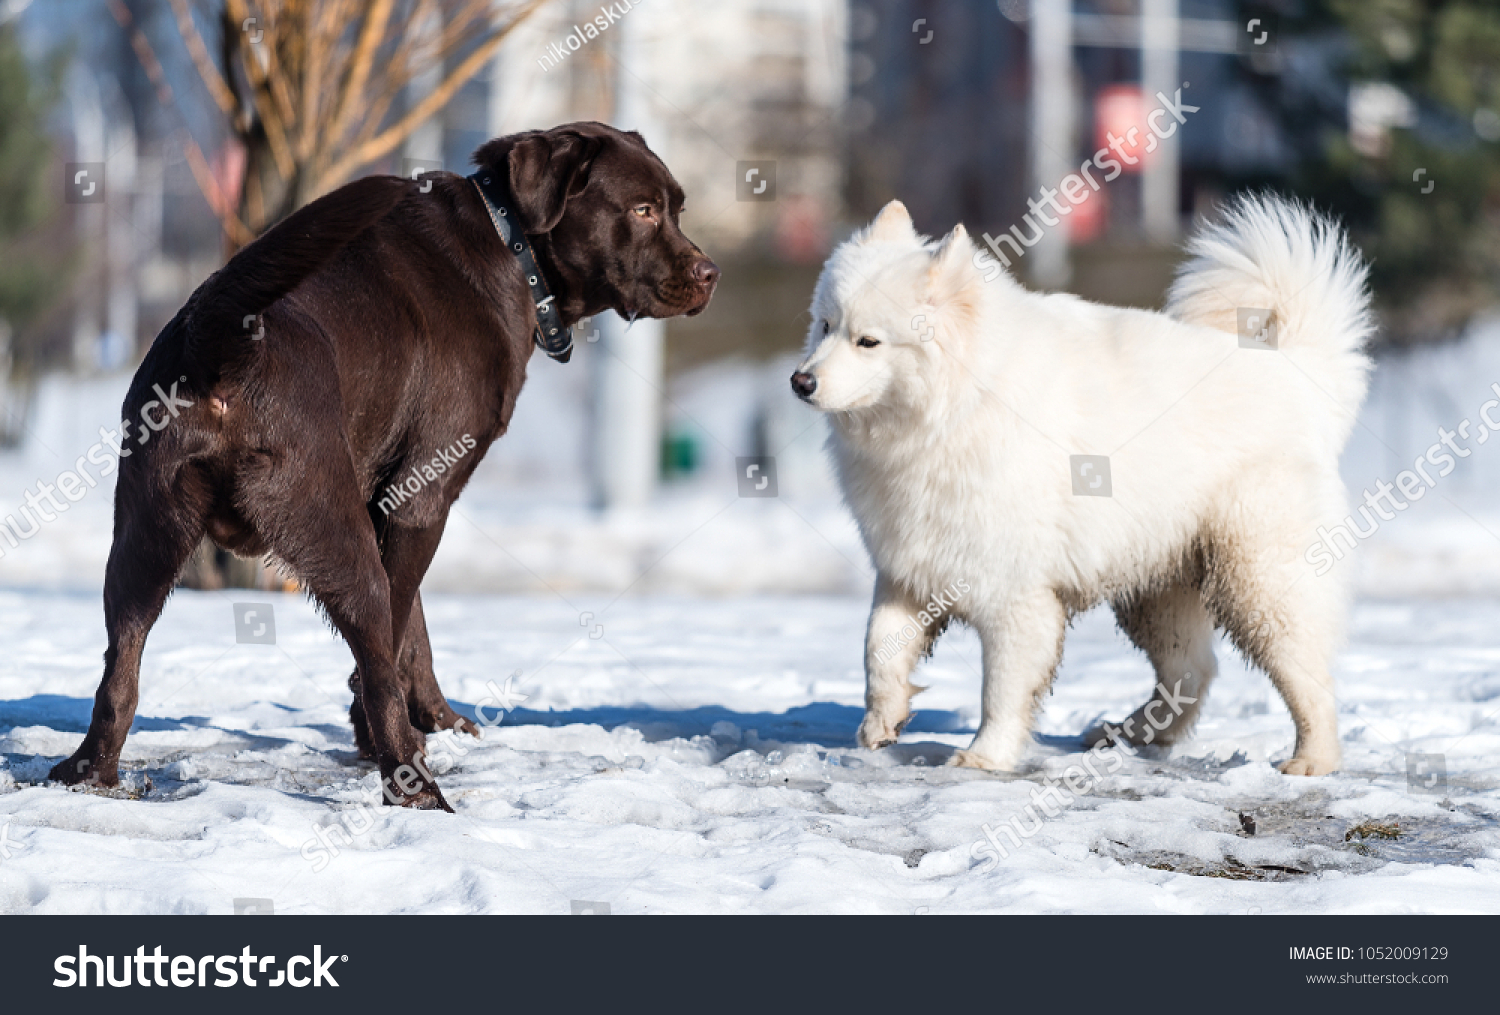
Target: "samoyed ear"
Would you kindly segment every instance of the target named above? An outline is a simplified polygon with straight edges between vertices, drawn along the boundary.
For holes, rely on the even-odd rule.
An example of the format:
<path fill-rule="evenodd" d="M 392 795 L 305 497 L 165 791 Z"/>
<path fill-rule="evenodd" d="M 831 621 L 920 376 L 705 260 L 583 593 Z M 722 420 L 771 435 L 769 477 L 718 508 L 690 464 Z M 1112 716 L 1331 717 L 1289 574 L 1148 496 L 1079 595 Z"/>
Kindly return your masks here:
<path fill-rule="evenodd" d="M 956 311 L 972 312 L 977 309 L 977 287 L 982 281 L 982 276 L 972 263 L 976 250 L 963 225 L 959 224 L 943 239 L 935 250 L 928 270 L 926 300 L 938 309 L 951 304 Z"/>
<path fill-rule="evenodd" d="M 900 200 L 891 200 L 880 212 L 859 238 L 862 243 L 879 242 L 897 242 L 906 241 L 917 243 L 919 239 L 908 211 Z"/>

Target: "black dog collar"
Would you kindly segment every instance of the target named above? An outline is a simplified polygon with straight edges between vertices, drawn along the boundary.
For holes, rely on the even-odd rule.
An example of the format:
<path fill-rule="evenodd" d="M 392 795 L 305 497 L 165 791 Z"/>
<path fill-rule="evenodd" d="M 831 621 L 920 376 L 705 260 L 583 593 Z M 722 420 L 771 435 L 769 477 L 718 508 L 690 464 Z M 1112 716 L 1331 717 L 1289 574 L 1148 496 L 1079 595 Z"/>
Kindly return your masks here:
<path fill-rule="evenodd" d="M 469 177 L 482 197 L 491 220 L 505 245 L 517 257 L 536 311 L 537 327 L 533 337 L 535 344 L 554 360 L 566 363 L 571 358 L 572 346 L 571 328 L 563 326 L 554 297 L 548 289 L 531 247 L 508 207 L 508 194 L 493 172 L 482 170 Z"/>

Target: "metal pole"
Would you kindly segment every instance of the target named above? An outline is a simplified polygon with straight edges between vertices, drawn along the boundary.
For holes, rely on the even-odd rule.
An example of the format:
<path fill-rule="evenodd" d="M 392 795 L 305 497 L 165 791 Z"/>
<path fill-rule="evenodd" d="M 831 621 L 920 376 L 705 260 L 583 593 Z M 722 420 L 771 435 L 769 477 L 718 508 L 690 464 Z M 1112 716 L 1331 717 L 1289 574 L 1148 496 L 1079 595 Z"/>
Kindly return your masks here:
<path fill-rule="evenodd" d="M 1074 103 L 1072 73 L 1072 0 L 1032 0 L 1030 22 L 1031 88 L 1030 92 L 1032 197 L 1043 187 L 1054 188 L 1074 169 Z M 1071 275 L 1068 253 L 1068 239 L 1065 224 L 1060 220 L 1056 226 L 1043 226 L 1041 238 L 1029 251 L 1032 281 L 1042 288 L 1056 288 L 1066 285 Z"/>
<path fill-rule="evenodd" d="M 655 492 L 660 466 L 662 392 L 665 386 L 665 323 L 643 317 L 628 325 L 611 311 L 594 319 L 600 335 L 592 349 L 587 343 L 592 327 L 575 328 L 575 340 L 594 361 L 592 484 L 595 505 L 602 509 L 641 507 L 649 502 Z M 651 59 L 640 42 L 641 18 L 649 16 L 646 8 L 614 25 L 616 51 L 614 124 L 624 130 L 639 130 L 658 155 L 668 162 L 665 131 L 650 107 L 650 93 L 636 75 L 649 72 Z"/>
<path fill-rule="evenodd" d="M 1141 23 L 1142 85 L 1146 109 L 1156 109 L 1158 92 L 1171 97 L 1178 86 L 1179 0 L 1143 0 Z M 1180 173 L 1180 132 L 1174 132 L 1172 137 L 1159 141 L 1159 146 L 1146 161 L 1142 177 L 1142 228 L 1152 241 L 1171 244 L 1177 240 L 1180 226 L 1179 205 Z"/>
<path fill-rule="evenodd" d="M 442 82 L 444 69 L 442 60 L 435 57 L 441 41 L 443 18 L 440 9 L 435 7 L 409 29 L 418 37 L 413 49 L 417 60 L 429 60 L 429 65 L 413 76 L 407 86 L 408 102 L 415 105 L 436 90 Z M 404 158 L 442 163 L 444 152 L 444 113 L 440 110 L 416 127 L 404 142 L 402 154 Z"/>
<path fill-rule="evenodd" d="M 102 328 L 99 292 L 107 275 L 106 224 L 106 204 L 89 202 L 76 208 L 76 226 L 85 265 L 75 285 L 72 334 L 72 364 L 75 371 L 92 373 L 98 366 L 98 341 Z M 74 139 L 74 157 L 78 162 L 103 163 L 107 157 L 106 128 L 101 92 L 91 72 L 78 62 L 69 72 L 66 87 Z M 106 202 L 110 199 L 108 187 L 113 183 L 105 173 Z"/>

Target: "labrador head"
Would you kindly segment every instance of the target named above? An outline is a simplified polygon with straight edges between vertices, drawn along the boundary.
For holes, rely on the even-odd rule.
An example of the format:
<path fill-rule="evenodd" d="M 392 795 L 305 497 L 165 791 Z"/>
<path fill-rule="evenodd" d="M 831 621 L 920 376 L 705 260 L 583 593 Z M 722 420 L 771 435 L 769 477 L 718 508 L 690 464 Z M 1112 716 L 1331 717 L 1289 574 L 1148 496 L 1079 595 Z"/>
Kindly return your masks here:
<path fill-rule="evenodd" d="M 683 234 L 678 223 L 685 203 L 682 188 L 637 132 L 623 132 L 603 124 L 582 122 L 494 139 L 478 149 L 475 164 L 507 174 L 521 224 L 544 267 L 562 283 L 558 299 L 565 320 L 572 321 L 610 308 L 627 318 L 696 315 L 708 306 L 720 275 L 717 265 Z"/>

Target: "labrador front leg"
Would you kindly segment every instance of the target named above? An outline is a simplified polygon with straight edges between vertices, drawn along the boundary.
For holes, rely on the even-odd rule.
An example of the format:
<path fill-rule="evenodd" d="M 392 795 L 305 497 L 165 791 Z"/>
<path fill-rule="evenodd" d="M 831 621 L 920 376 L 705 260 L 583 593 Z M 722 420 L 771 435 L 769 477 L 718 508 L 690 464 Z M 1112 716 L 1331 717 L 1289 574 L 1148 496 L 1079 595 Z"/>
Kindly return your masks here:
<path fill-rule="evenodd" d="M 1065 607 L 1049 589 L 1011 603 L 993 615 L 972 619 L 982 640 L 983 676 L 981 724 L 969 749 L 957 753 L 951 763 L 959 766 L 1006 771 L 1015 770 L 1029 746 L 1036 712 L 1060 662 L 1067 619 Z"/>
<path fill-rule="evenodd" d="M 935 618 L 931 624 L 925 626 L 916 619 L 924 606 L 883 575 L 878 575 L 867 633 L 865 664 L 867 680 L 866 713 L 857 735 L 858 744 L 868 749 L 878 749 L 894 743 L 910 717 L 909 699 L 922 689 L 911 684 L 909 678 L 940 626 Z"/>

